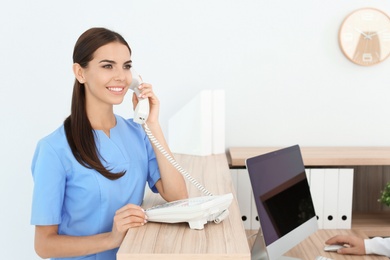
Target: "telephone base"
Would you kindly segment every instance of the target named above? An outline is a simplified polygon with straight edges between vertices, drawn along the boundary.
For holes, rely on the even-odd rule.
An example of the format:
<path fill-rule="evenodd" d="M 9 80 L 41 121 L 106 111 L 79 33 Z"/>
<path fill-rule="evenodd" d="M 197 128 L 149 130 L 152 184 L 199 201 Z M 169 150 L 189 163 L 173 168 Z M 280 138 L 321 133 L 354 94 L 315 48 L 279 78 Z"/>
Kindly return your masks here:
<path fill-rule="evenodd" d="M 152 222 L 175 223 L 188 222 L 191 229 L 196 229 L 201 230 L 208 221 L 213 221 L 216 223 L 220 223 L 228 214 L 228 208 L 232 201 L 233 197 L 232 192 L 224 195 L 208 196 L 198 197 L 175 201 L 155 206 L 144 211 L 148 217 L 148 221 Z"/>
<path fill-rule="evenodd" d="M 207 219 L 204 218 L 196 221 L 190 221 L 188 222 L 189 226 L 191 229 L 195 229 L 199 230 L 204 229 L 204 225 L 207 224 Z"/>

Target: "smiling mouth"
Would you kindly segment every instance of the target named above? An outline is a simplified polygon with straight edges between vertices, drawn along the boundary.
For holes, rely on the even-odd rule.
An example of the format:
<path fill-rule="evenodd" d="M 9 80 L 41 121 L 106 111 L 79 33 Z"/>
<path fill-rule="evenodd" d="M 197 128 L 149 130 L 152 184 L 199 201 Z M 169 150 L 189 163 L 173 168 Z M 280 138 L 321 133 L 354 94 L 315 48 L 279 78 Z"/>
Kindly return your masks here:
<path fill-rule="evenodd" d="M 109 91 L 118 93 L 123 91 L 125 89 L 122 87 L 107 87 L 107 88 Z"/>

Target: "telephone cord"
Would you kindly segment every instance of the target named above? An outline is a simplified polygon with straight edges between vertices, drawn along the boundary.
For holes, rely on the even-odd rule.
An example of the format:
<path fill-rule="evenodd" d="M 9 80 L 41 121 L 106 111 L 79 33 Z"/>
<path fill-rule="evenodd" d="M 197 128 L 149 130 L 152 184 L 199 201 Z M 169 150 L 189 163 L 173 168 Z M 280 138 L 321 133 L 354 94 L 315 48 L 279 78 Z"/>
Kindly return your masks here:
<path fill-rule="evenodd" d="M 152 144 L 153 144 L 176 169 L 188 180 L 202 192 L 208 196 L 212 196 L 214 195 L 210 192 L 201 184 L 195 179 L 185 170 L 179 165 L 176 161 L 165 149 L 154 136 L 149 128 L 148 128 L 148 127 L 145 121 L 144 125 L 144 128 L 147 135 Z"/>
<path fill-rule="evenodd" d="M 146 123 L 143 124 L 146 134 L 151 142 L 177 170 L 189 181 L 199 190 L 208 196 L 212 196 L 214 195 L 210 192 L 201 184 L 195 179 L 185 170 L 179 165 L 176 161 L 165 149 L 154 136 L 149 128 Z M 218 224 L 224 220 L 229 214 L 229 210 L 227 209 L 214 216 L 207 220 L 209 221 L 213 221 L 217 224 Z"/>

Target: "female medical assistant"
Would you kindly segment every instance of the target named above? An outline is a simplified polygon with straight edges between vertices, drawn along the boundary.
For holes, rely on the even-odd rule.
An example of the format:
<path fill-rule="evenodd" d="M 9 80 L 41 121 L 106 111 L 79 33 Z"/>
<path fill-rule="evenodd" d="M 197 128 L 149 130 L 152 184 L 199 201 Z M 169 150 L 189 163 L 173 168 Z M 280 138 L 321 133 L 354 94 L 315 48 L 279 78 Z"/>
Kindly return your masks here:
<path fill-rule="evenodd" d="M 110 231 L 112 227 L 112 219 L 117 209 L 129 203 L 138 205 L 142 203 L 146 181 L 153 191 L 157 192 L 154 185 L 160 178 L 160 174 L 152 147 L 142 127 L 131 119 L 127 120 L 115 114 L 116 120 L 116 126 L 110 130 L 110 138 L 102 130 L 94 130 L 97 149 L 106 168 L 116 172 L 127 171 L 124 176 L 114 181 L 106 178 L 96 171 L 85 167 L 78 163 L 72 153 L 67 141 L 63 125 L 51 134 L 39 141 L 33 158 L 32 169 L 34 181 L 34 187 L 31 222 L 34 225 L 58 225 L 58 233 L 75 236 L 86 236 Z M 74 259 L 115 259 L 116 249 Z"/>

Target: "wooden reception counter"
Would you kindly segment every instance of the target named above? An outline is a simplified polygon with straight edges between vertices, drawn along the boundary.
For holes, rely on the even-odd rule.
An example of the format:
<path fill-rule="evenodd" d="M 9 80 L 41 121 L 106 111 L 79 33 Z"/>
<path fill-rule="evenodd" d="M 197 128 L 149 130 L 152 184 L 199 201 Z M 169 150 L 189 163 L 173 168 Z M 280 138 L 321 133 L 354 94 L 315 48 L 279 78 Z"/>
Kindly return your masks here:
<path fill-rule="evenodd" d="M 250 252 L 245 232 L 231 180 L 230 172 L 225 154 L 206 156 L 200 156 L 178 155 L 176 153 L 175 157 L 178 163 L 209 190 L 213 194 L 224 194 L 232 192 L 234 196 L 233 201 L 229 209 L 230 213 L 228 217 L 220 224 L 210 223 L 206 224 L 203 230 L 194 230 L 190 229 L 187 223 L 173 224 L 155 223 L 149 222 L 144 227 L 130 229 L 127 234 L 118 252 L 117 257 L 118 260 L 136 259 L 138 260 L 165 259 L 169 260 L 196 259 L 200 259 L 204 260 L 209 259 L 232 259 L 239 260 L 250 259 Z M 145 197 L 143 207 L 147 208 L 154 205 L 165 203 L 158 194 L 147 193 Z M 186 183 L 191 197 L 204 196 L 192 184 Z"/>

